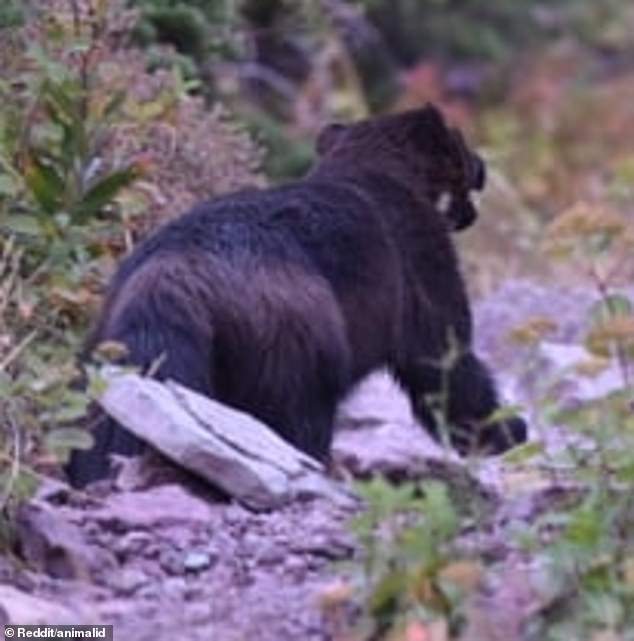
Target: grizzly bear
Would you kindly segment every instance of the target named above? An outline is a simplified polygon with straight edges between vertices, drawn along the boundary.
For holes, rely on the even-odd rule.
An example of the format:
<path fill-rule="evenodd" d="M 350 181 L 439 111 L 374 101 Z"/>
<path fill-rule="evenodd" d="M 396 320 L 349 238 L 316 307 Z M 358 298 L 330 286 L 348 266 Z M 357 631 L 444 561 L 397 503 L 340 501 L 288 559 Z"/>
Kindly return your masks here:
<path fill-rule="evenodd" d="M 472 225 L 477 215 L 469 194 L 484 187 L 484 164 L 466 145 L 459 132 L 448 127 L 438 109 L 429 105 L 409 112 L 385 115 L 346 125 L 330 125 L 318 136 L 316 164 L 302 180 L 274 188 L 242 191 L 200 204 L 148 237 L 122 263 L 109 288 L 98 322 L 87 343 L 87 352 L 104 340 L 121 342 L 128 348 L 127 362 L 145 369 L 158 364 L 155 377 L 173 380 L 259 418 L 297 448 L 323 461 L 328 459 L 337 404 L 361 378 L 386 365 L 409 396 L 414 410 L 435 436 L 440 432 L 432 406 L 434 396 L 443 395 L 449 439 L 460 452 L 500 453 L 526 439 L 526 423 L 517 416 L 494 422 L 486 420 L 499 407 L 495 387 L 485 365 L 472 353 L 472 315 L 450 232 Z M 103 419 L 96 426 L 94 448 L 74 453 L 68 470 L 72 482 L 79 486 L 108 474 L 110 453 L 133 455 L 142 451 L 142 442 L 111 420 Z M 451 350 L 456 354 L 448 365 L 446 355 Z"/>

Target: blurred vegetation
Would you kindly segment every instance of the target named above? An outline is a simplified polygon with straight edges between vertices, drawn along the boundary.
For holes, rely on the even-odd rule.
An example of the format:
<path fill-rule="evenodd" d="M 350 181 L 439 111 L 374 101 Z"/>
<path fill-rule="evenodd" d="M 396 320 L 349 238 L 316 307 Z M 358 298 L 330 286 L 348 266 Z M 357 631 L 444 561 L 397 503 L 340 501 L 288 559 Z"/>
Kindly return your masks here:
<path fill-rule="evenodd" d="M 39 474 L 53 471 L 73 447 L 90 445 L 85 431 L 73 427 L 84 416 L 89 399 L 75 361 L 90 318 L 96 313 L 103 289 L 120 254 L 130 248 L 140 234 L 202 198 L 262 182 L 258 174 L 260 153 L 239 124 L 220 108 L 208 109 L 201 99 L 190 95 L 178 69 L 149 73 L 147 58 L 126 46 L 138 16 L 114 0 L 93 5 L 50 1 L 39 5 L 22 29 L 3 30 L 0 51 L 2 108 L 0 119 L 0 408 L 3 495 L 0 506 L 4 509 L 33 489 Z"/>
<path fill-rule="evenodd" d="M 265 146 L 273 149 L 264 167 L 274 180 L 299 175 L 307 168 L 311 155 L 301 150 L 327 120 L 356 118 L 378 109 L 402 108 L 432 98 L 456 114 L 459 124 L 473 127 L 485 145 L 515 149 L 517 140 L 526 141 L 525 129 L 540 129 L 547 123 L 538 110 L 559 108 L 546 94 L 550 82 L 568 109 L 576 108 L 578 93 L 591 95 L 610 75 L 626 73 L 631 61 L 633 9 L 618 0 L 553 0 L 547 3 L 530 0 L 393 0 L 242 0 L 236 1 L 130 0 L 129 4 L 141 10 L 135 30 L 136 42 L 146 47 L 155 66 L 178 64 L 184 74 L 209 101 L 221 99 L 262 135 Z M 530 161 L 550 175 L 552 167 L 547 167 L 549 148 L 560 149 L 560 137 L 570 137 L 568 131 L 546 131 L 534 137 Z M 579 133 L 575 118 L 588 118 L 583 107 L 569 126 L 569 114 L 552 114 L 553 124 Z M 519 103 L 500 114 L 497 106 L 510 101 Z M 526 186 L 534 193 L 540 186 L 536 179 Z M 547 105 L 529 104 L 543 95 Z M 534 96 L 523 86 L 525 79 L 533 86 Z M 175 47 L 167 54 L 164 44 Z M 524 164 L 524 158 L 510 161 Z"/>
<path fill-rule="evenodd" d="M 6 28 L 18 26 L 22 24 L 25 18 L 22 5 L 20 0 L 7 0 L 0 9 L 0 28 Z"/>
<path fill-rule="evenodd" d="M 537 412 L 543 425 L 562 424 L 584 439 L 587 449 L 567 448 L 553 460 L 536 442 L 509 455 L 508 463 L 572 482 L 583 490 L 575 502 L 551 510 L 520 537 L 509 535 L 509 545 L 547 569 L 547 583 L 557 597 L 533 618 L 527 639 L 631 641 L 634 607 L 633 419 L 631 410 L 634 369 L 634 304 L 631 300 L 634 194 L 634 5 L 616 0 L 320 0 L 5 0 L 0 9 L 0 454 L 0 537 L 16 502 L 31 492 L 42 474 L 55 474 L 69 447 L 86 445 L 86 435 L 74 428 L 90 400 L 74 357 L 116 261 L 147 231 L 201 199 L 244 187 L 301 175 L 313 159 L 313 137 L 325 122 L 436 102 L 478 144 L 490 167 L 479 224 L 459 238 L 471 287 L 483 293 L 512 276 L 553 277 L 592 288 L 599 302 L 579 324 L 586 328 L 587 376 L 614 365 L 623 377 L 620 391 L 571 409 L 562 402 L 557 381 L 546 381 Z M 365 552 L 365 566 L 358 569 L 364 638 L 401 640 L 457 638 L 467 621 L 466 600 L 480 581 L 496 571 L 490 561 L 460 547 L 461 533 L 484 525 L 458 508 L 443 485 L 395 488 L 376 480 L 363 491 L 370 511 L 353 525 Z M 529 320 L 514 336 L 530 358 L 557 319 Z"/>
<path fill-rule="evenodd" d="M 590 44 L 601 42 L 600 32 L 606 27 L 614 25 L 621 17 L 622 3 L 610 0 L 589 3 L 584 0 L 554 0 L 544 3 L 527 0 L 398 0 L 388 3 L 381 0 L 364 0 L 370 19 L 378 25 L 395 56 L 406 65 L 414 64 L 423 56 L 432 56 L 452 60 L 488 60 L 508 64 L 521 52 L 561 36 L 581 36 Z"/>

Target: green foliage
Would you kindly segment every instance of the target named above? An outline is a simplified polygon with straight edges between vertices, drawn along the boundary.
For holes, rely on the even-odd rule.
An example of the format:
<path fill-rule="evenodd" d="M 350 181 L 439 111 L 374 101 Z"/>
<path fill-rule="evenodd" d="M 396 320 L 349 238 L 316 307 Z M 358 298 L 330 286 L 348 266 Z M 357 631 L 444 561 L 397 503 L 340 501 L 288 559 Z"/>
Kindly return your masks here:
<path fill-rule="evenodd" d="M 263 167 L 268 177 L 274 181 L 301 177 L 307 172 L 315 158 L 314 146 L 311 142 L 303 138 L 296 139 L 289 136 L 284 130 L 283 124 L 271 116 L 262 111 L 255 111 L 245 114 L 252 136 L 263 144 L 266 151 L 264 156 Z"/>
<path fill-rule="evenodd" d="M 543 397 L 539 405 L 542 423 L 565 426 L 581 440 L 550 454 L 542 453 L 543 464 L 555 470 L 566 470 L 566 478 L 582 490 L 581 499 L 558 509 L 553 508 L 533 525 L 532 549 L 536 552 L 535 563 L 544 568 L 549 588 L 555 596 L 552 604 L 531 621 L 529 638 L 551 641 L 610 638 L 621 641 L 631 639 L 634 623 L 634 503 L 632 489 L 634 481 L 634 415 L 632 411 L 632 367 L 634 363 L 634 306 L 630 298 L 619 290 L 622 268 L 629 262 L 632 229 L 629 221 L 603 205 L 581 203 L 565 211 L 548 227 L 546 245 L 551 257 L 568 264 L 587 277 L 596 290 L 598 301 L 587 312 L 585 346 L 588 352 L 588 363 L 579 367 L 576 376 L 593 376 L 610 366 L 621 376 L 622 388 L 590 400 L 571 404 L 560 391 L 562 381 L 569 373 L 565 372 L 554 380 L 544 381 Z M 545 336 L 533 331 L 533 338 L 537 345 Z"/>
<path fill-rule="evenodd" d="M 42 33 L 42 40 L 17 49 L 20 58 L 13 57 L 14 73 L 0 82 L 0 230 L 0 325 L 3 342 L 0 351 L 0 420 L 7 430 L 0 436 L 3 488 L 2 508 L 15 504 L 33 488 L 41 470 L 66 459 L 71 448 L 85 446 L 89 435 L 72 426 L 87 413 L 88 397 L 79 386 L 79 372 L 75 363 L 82 331 L 95 298 L 88 284 L 88 276 L 103 248 L 102 234 L 107 225 L 109 235 L 120 226 L 114 214 L 116 198 L 141 175 L 135 163 L 108 164 L 102 152 L 108 141 L 111 127 L 120 116 L 123 94 L 101 94 L 94 64 L 102 47 L 103 26 L 96 22 L 89 33 L 64 29 L 64 22 L 52 22 Z M 61 64 L 63 59 L 76 64 Z"/>
<path fill-rule="evenodd" d="M 455 508 L 446 485 L 435 482 L 425 483 L 419 486 L 409 483 L 396 487 L 379 477 L 356 486 L 366 505 L 365 511 L 352 521 L 351 527 L 363 549 L 363 572 L 360 582 L 363 595 L 363 616 L 359 625 L 364 638 L 385 638 L 391 631 L 401 629 L 410 622 L 431 623 L 435 621 L 447 621 L 454 632 L 462 622 L 461 604 L 464 596 L 474 589 L 480 578 L 480 563 L 466 559 L 460 552 L 455 541 L 462 527 L 462 520 Z"/>
<path fill-rule="evenodd" d="M 207 25 L 205 17 L 199 9 L 182 4 L 178 4 L 174 6 L 149 8 L 144 11 L 142 21 L 137 28 L 137 36 L 141 43 L 147 45 L 157 41 L 168 42 L 176 47 L 178 51 L 200 60 L 207 51 Z"/>
<path fill-rule="evenodd" d="M 20 0 L 5 0 L 0 8 L 0 29 L 15 27 L 23 24 L 24 20 L 24 8 Z"/>
<path fill-rule="evenodd" d="M 0 354 L 0 421 L 11 428 L 4 434 L 0 444 L 5 465 L 4 504 L 19 500 L 38 477 L 35 469 L 66 458 L 71 448 L 86 444 L 87 434 L 71 426 L 85 415 L 89 397 L 78 388 L 79 373 L 74 361 L 79 347 L 79 332 L 85 325 L 94 297 L 87 283 L 87 275 L 101 250 L 100 235 L 107 224 L 112 232 L 119 224 L 113 215 L 115 198 L 140 175 L 135 163 L 105 166 L 103 152 L 113 122 L 119 117 L 123 95 L 100 95 L 92 64 L 99 45 L 100 28 L 95 28 L 93 40 L 52 27 L 41 42 L 31 42 L 21 51 L 14 74 L 0 83 L 0 228 L 2 232 L 0 274 L 0 326 L 4 328 L 5 348 Z M 62 59 L 79 59 L 76 65 L 61 64 Z"/>
<path fill-rule="evenodd" d="M 30 495 L 39 482 L 39 473 L 35 470 L 48 467 L 57 460 L 64 461 L 70 450 L 85 441 L 86 435 L 70 425 L 85 414 L 87 396 L 74 388 L 78 373 L 74 363 L 77 344 L 76 336 L 60 312 L 46 307 L 46 278 L 39 287 L 24 275 L 23 257 L 24 249 L 17 248 L 11 236 L 0 239 L 0 422 L 3 427 L 0 438 L 0 529 L 7 536 L 0 536 L 0 546 L 8 543 L 7 537 L 10 527 L 4 519 L 12 513 L 11 509 L 16 503 Z M 60 429 L 64 429 L 64 440 L 60 440 Z M 37 271 L 30 276 L 37 278 Z"/>
<path fill-rule="evenodd" d="M 79 38 L 64 44 L 68 49 L 79 53 L 83 61 L 78 68 L 65 66 L 50 58 L 40 44 L 33 44 L 24 53 L 24 71 L 10 82 L 0 86 L 3 109 L 0 115 L 0 227 L 7 233 L 15 233 L 19 243 L 28 247 L 27 259 L 31 261 L 47 260 L 60 270 L 67 270 L 73 262 L 86 261 L 90 254 L 95 234 L 94 223 L 103 214 L 112 218 L 112 204 L 121 190 L 134 182 L 140 175 L 139 167 L 133 163 L 123 163 L 118 166 L 104 167 L 102 147 L 107 143 L 111 125 L 119 116 L 124 94 L 104 96 L 95 91 L 90 60 L 95 54 L 97 42 L 88 43 Z"/>
<path fill-rule="evenodd" d="M 528 641 L 592 640 L 631 641 L 634 619 L 634 415 L 632 411 L 634 358 L 634 301 L 623 287 L 630 277 L 634 229 L 629 218 L 607 203 L 580 202 L 566 210 L 545 229 L 545 249 L 552 262 L 572 270 L 595 289 L 598 301 L 590 307 L 582 323 L 586 332 L 581 341 L 587 352 L 587 361 L 551 377 L 537 378 L 536 424 L 563 426 L 570 438 L 552 450 L 540 441 L 525 444 L 504 456 L 505 465 L 539 477 L 543 474 L 548 487 L 565 488 L 566 500 L 547 502 L 538 517 L 500 534 L 504 542 L 528 558 L 535 573 L 525 577 L 542 606 L 529 618 L 523 637 Z M 496 569 L 485 557 L 464 559 L 456 537 L 474 523 L 455 510 L 455 505 L 473 503 L 473 492 L 464 486 L 450 501 L 446 492 L 430 493 L 425 485 L 419 495 L 413 486 L 393 488 L 375 480 L 361 491 L 369 508 L 352 524 L 363 549 L 362 633 L 351 638 L 402 639 L 434 637 L 429 628 L 430 621 L 445 621 L 447 626 L 438 639 L 460 638 L 461 625 L 471 612 L 443 581 L 449 574 L 468 593 L 483 576 L 496 578 Z M 566 383 L 570 378 L 593 377 L 609 367 L 620 377 L 620 388 L 583 402 L 569 397 Z M 548 318 L 535 318 L 514 332 L 514 338 L 530 351 L 548 338 L 557 325 Z M 474 531 L 482 532 L 481 522 L 476 518 Z M 422 627 L 410 628 L 412 620 Z"/>
<path fill-rule="evenodd" d="M 236 3 L 226 0 L 201 1 L 197 2 L 177 0 L 135 0 L 132 4 L 140 8 L 141 14 L 133 34 L 139 44 L 147 47 L 159 43 L 171 44 L 179 52 L 194 59 L 198 63 L 205 63 L 207 57 L 231 58 L 237 51 L 239 40 L 237 33 L 239 22 Z"/>
<path fill-rule="evenodd" d="M 134 19 L 119 0 L 84 1 L 48 0 L 37 4 L 27 27 L 7 33 L 0 46 L 0 376 L 0 505 L 3 518 L 11 516 L 11 507 L 32 490 L 42 474 L 56 473 L 71 449 L 89 445 L 84 416 L 90 398 L 94 398 L 100 381 L 89 366 L 79 371 L 77 358 L 90 316 L 94 315 L 117 256 L 130 247 L 143 227 L 147 229 L 163 217 L 176 215 L 201 198 L 257 182 L 258 151 L 223 109 L 208 110 L 203 102 L 187 94 L 192 85 L 174 70 L 147 73 L 147 59 L 137 52 L 119 48 Z M 0 536 L 11 529 L 0 517 Z"/>
<path fill-rule="evenodd" d="M 539 554 L 537 561 L 545 567 L 552 584 L 558 586 L 560 597 L 552 607 L 531 623 L 536 638 L 558 641 L 573 638 L 580 638 L 580 634 L 597 634 L 608 629 L 624 636 L 613 638 L 632 639 L 627 634 L 634 629 L 634 552 L 632 535 L 634 531 L 634 504 L 631 491 L 601 488 L 595 485 L 580 505 L 562 514 L 549 515 L 538 525 L 543 528 L 554 527 L 561 531 L 556 541 Z"/>
<path fill-rule="evenodd" d="M 615 22 L 622 13 L 623 7 L 613 0 L 597 0 L 591 3 L 580 0 L 554 0 L 546 5 L 530 0 L 360 0 L 360 4 L 365 5 L 370 18 L 383 33 L 392 51 L 406 64 L 412 64 L 423 56 L 434 56 L 441 59 L 460 60 L 482 59 L 504 63 L 514 57 L 517 52 L 563 33 L 588 34 L 588 41 L 602 32 L 602 27 Z"/>

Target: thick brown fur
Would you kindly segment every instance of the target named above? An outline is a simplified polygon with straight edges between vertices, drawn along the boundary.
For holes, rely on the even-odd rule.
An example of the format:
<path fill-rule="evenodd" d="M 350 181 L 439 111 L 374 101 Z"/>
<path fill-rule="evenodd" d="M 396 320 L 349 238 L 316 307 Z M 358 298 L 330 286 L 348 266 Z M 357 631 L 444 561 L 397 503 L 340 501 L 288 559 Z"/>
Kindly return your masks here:
<path fill-rule="evenodd" d="M 472 448 L 498 454 L 526 437 L 526 426 L 519 417 L 488 425 L 487 417 L 498 408 L 495 387 L 485 367 L 472 352 L 471 313 L 450 232 L 471 225 L 477 217 L 469 193 L 484 186 L 484 163 L 468 149 L 459 133 L 448 128 L 434 106 L 324 129 L 317 143 L 319 158 L 306 178 L 285 186 L 237 193 L 200 205 L 157 231 L 124 260 L 111 284 L 97 325 L 88 342 L 87 352 L 103 340 L 117 340 L 128 346 L 129 362 L 146 369 L 161 356 L 158 377 L 172 379 L 258 417 L 299 448 L 323 460 L 329 455 L 336 404 L 362 377 L 380 366 L 388 366 L 411 398 L 414 409 L 433 433 L 438 432 L 429 399 L 440 393 L 445 396 L 452 441 L 462 452 Z M 108 454 L 134 455 L 142 450 L 142 443 L 111 420 L 101 420 L 96 431 L 96 445 L 88 452 L 75 452 L 68 470 L 73 483 L 80 485 L 108 474 Z M 449 371 L 440 365 L 454 343 L 460 350 Z"/>

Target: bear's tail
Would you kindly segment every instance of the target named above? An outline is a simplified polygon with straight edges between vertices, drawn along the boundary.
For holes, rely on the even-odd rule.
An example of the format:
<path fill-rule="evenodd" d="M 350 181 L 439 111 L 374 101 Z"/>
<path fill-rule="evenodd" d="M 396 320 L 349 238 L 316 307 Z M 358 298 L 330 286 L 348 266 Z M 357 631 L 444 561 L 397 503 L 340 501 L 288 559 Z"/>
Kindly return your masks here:
<path fill-rule="evenodd" d="M 160 380 L 171 379 L 203 394 L 210 395 L 212 390 L 212 354 L 213 331 L 211 323 L 205 326 L 205 319 L 197 315 L 196 304 L 185 300 L 182 291 L 169 292 L 158 283 L 156 288 L 137 292 L 122 305 L 118 299 L 106 303 L 102 320 L 88 342 L 86 351 L 90 352 L 103 341 L 115 341 L 125 345 L 127 353 L 122 363 L 134 366 Z M 66 469 L 71 484 L 80 487 L 110 475 L 110 454 L 132 456 L 141 454 L 145 443 L 96 407 L 92 413 L 91 430 L 95 443 L 90 450 L 74 450 Z"/>

